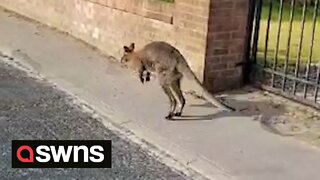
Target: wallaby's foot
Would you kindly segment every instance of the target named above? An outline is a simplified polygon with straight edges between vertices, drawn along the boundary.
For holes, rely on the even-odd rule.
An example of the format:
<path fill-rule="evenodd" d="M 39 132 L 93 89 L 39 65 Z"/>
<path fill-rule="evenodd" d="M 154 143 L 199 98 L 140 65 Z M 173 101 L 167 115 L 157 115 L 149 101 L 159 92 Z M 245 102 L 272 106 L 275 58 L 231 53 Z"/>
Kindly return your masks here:
<path fill-rule="evenodd" d="M 222 110 L 224 112 L 233 112 L 237 110 L 231 107 L 223 107 Z"/>
<path fill-rule="evenodd" d="M 172 121 L 174 116 L 179 117 L 181 117 L 182 113 L 180 112 L 174 113 L 172 112 L 165 117 L 167 120 L 171 120 Z"/>
<path fill-rule="evenodd" d="M 175 115 L 173 113 L 169 113 L 165 118 L 168 120 L 174 120 L 171 118 Z"/>

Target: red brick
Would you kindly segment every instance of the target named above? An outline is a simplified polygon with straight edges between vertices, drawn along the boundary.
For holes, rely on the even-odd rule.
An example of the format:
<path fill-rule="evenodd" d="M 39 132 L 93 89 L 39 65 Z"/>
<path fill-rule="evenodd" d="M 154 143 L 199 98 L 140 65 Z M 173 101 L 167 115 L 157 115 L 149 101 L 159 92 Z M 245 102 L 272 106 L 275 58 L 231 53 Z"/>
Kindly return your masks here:
<path fill-rule="evenodd" d="M 211 9 L 215 10 L 216 9 L 223 9 L 234 8 L 234 0 L 227 0 L 223 1 L 213 0 L 211 5 Z"/>
<path fill-rule="evenodd" d="M 221 60 L 219 56 L 212 55 L 214 56 L 210 55 L 207 55 L 206 57 L 206 61 L 209 67 L 210 65 L 210 64 L 214 63 L 218 63 L 222 61 Z"/>
<path fill-rule="evenodd" d="M 172 3 L 164 3 L 160 1 L 154 1 L 146 0 L 148 1 L 143 1 L 144 3 L 143 8 L 151 11 L 154 11 L 162 13 L 167 13 L 172 14 L 174 10 L 174 4 Z"/>
<path fill-rule="evenodd" d="M 239 61 L 239 56 L 237 55 L 227 55 L 223 56 L 220 58 L 222 62 L 234 62 Z"/>
<path fill-rule="evenodd" d="M 241 44 L 236 44 L 230 48 L 230 52 L 231 54 L 242 53 L 244 52 L 244 47 L 245 49 L 244 43 L 243 45 Z"/>
<path fill-rule="evenodd" d="M 206 37 L 207 37 L 205 32 L 195 30 L 187 28 L 180 27 L 176 29 L 178 30 L 177 31 L 178 35 L 183 36 L 185 39 L 185 37 L 189 37 L 197 39 L 201 39 L 202 40 L 206 39 Z"/>
<path fill-rule="evenodd" d="M 249 1 L 247 0 L 240 0 L 236 2 L 235 3 L 235 8 L 243 11 L 243 12 L 247 11 L 247 10 L 249 7 Z"/>
<path fill-rule="evenodd" d="M 180 26 L 186 28 L 197 30 L 203 32 L 204 32 L 208 29 L 207 28 L 206 24 L 198 23 L 192 21 L 184 20 L 179 20 L 178 26 Z"/>
<path fill-rule="evenodd" d="M 166 14 L 162 14 L 158 12 L 149 11 L 145 11 L 144 16 L 148 18 L 154 19 L 165 22 L 171 24 L 173 23 L 173 17 L 170 15 Z"/>
<path fill-rule="evenodd" d="M 227 69 L 222 71 L 221 74 L 223 77 L 235 77 L 240 76 L 240 72 L 239 69 L 234 69 L 236 68 L 232 69 Z"/>
<path fill-rule="evenodd" d="M 211 63 L 210 68 L 209 66 L 210 70 L 211 71 L 218 70 L 222 70 L 227 69 L 227 63 Z"/>
<path fill-rule="evenodd" d="M 210 24 L 209 30 L 211 31 L 209 32 L 222 32 L 231 31 L 235 31 L 239 29 L 239 25 L 236 23 L 226 23 L 231 20 L 228 18 L 222 18 L 218 20 L 216 20 L 214 24 Z"/>
<path fill-rule="evenodd" d="M 176 8 L 176 13 L 185 12 L 191 13 L 192 14 L 196 14 L 200 16 L 208 16 L 209 14 L 209 8 L 200 8 L 196 6 L 191 5 L 182 3 L 177 3 L 175 7 L 176 7 L 175 10 Z"/>
<path fill-rule="evenodd" d="M 182 1 L 176 0 L 176 2 L 175 2 L 178 6 L 182 4 L 182 5 L 185 4 L 186 4 L 198 7 L 204 8 L 208 8 L 210 4 L 210 0 L 180 0 Z"/>
<path fill-rule="evenodd" d="M 232 34 L 231 38 L 232 36 L 232 39 L 245 39 L 246 37 L 246 32 L 242 31 L 235 31 L 230 34 Z"/>
<path fill-rule="evenodd" d="M 217 17 L 217 18 L 224 17 L 233 17 L 233 16 L 235 9 L 217 9 L 213 10 L 210 14 L 210 18 L 214 18 L 213 19 Z"/>
<path fill-rule="evenodd" d="M 233 47 L 234 42 L 231 40 L 213 40 L 208 43 L 210 46 L 209 50 L 210 49 L 218 49 L 216 48 L 220 49 L 218 48 L 229 49 L 232 45 Z"/>
<path fill-rule="evenodd" d="M 214 52 L 214 54 L 219 55 L 224 55 L 229 53 L 229 50 L 227 49 L 215 49 Z"/>
<path fill-rule="evenodd" d="M 201 50 L 202 49 L 193 45 L 189 45 L 187 44 L 183 46 L 185 47 L 185 49 L 191 52 L 195 53 L 199 53 Z"/>
<path fill-rule="evenodd" d="M 208 38 L 209 42 L 211 40 L 227 40 L 231 39 L 232 35 L 231 37 L 231 33 L 227 32 L 222 32 L 218 33 L 214 33 L 214 34 L 212 33 L 208 34 Z"/>
<path fill-rule="evenodd" d="M 210 76 L 207 78 L 214 79 L 220 79 L 218 78 L 222 76 L 222 73 L 220 73 L 224 71 L 213 71 L 211 72 L 210 72 Z M 207 71 L 211 71 L 208 69 L 207 69 Z"/>
<path fill-rule="evenodd" d="M 176 18 L 180 18 L 184 20 L 193 21 L 198 23 L 202 23 L 204 24 L 208 23 L 208 18 L 203 16 L 200 16 L 196 14 L 192 14 L 187 12 L 181 12 L 176 14 Z"/>

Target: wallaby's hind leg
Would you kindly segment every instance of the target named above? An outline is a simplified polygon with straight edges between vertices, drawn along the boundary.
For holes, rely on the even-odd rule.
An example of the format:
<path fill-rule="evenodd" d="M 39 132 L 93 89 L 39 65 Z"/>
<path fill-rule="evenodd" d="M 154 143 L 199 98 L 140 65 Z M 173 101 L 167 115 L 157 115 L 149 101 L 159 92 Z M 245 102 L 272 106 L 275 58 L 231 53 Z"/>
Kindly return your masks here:
<path fill-rule="evenodd" d="M 165 85 L 162 85 L 162 88 L 165 93 L 168 97 L 170 102 L 170 111 L 166 117 L 166 119 L 171 120 L 174 115 L 174 112 L 176 108 L 176 104 L 177 104 L 176 100 L 169 87 Z"/>
<path fill-rule="evenodd" d="M 178 111 L 177 111 L 173 114 L 176 116 L 181 116 L 182 114 L 183 109 L 185 105 L 185 99 L 183 95 L 183 93 L 181 89 L 181 78 L 178 79 L 172 82 L 171 87 L 172 90 L 176 96 L 179 102 L 179 107 Z"/>

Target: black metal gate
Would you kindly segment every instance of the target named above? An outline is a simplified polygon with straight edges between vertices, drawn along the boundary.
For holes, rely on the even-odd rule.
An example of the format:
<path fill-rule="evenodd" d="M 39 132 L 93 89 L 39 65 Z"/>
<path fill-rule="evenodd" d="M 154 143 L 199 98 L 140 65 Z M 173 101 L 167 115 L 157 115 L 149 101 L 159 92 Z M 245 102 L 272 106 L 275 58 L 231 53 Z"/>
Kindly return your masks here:
<path fill-rule="evenodd" d="M 251 80 L 261 87 L 267 90 L 315 107 L 320 109 L 320 95 L 319 91 L 320 87 L 320 30 L 319 4 L 320 0 L 251 0 L 251 19 L 252 25 L 250 31 L 252 32 L 249 41 L 250 48 L 248 48 L 249 66 Z"/>

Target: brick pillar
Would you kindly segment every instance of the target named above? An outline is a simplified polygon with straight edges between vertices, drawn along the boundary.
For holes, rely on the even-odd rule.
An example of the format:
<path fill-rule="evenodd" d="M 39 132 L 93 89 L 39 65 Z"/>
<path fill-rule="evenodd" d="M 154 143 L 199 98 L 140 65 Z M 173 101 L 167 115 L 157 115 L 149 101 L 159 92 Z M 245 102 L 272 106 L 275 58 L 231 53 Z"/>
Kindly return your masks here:
<path fill-rule="evenodd" d="M 196 74 L 199 79 L 203 79 L 204 66 L 204 62 L 206 50 L 207 38 L 208 25 L 210 0 L 175 0 L 174 3 L 175 9 L 174 13 L 173 24 L 175 28 L 175 45 L 183 54 L 186 58 L 189 64 L 192 69 Z"/>
<path fill-rule="evenodd" d="M 229 89 L 237 88 L 241 86 L 243 81 L 242 72 L 242 66 L 235 66 L 244 60 L 247 31 L 247 26 L 249 6 L 249 0 L 211 0 L 210 6 L 207 42 L 207 49 L 205 58 L 204 81 L 205 86 L 212 92 L 217 92 Z"/>

